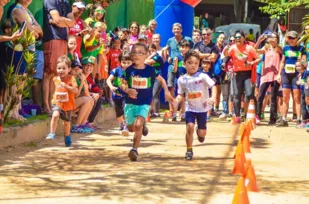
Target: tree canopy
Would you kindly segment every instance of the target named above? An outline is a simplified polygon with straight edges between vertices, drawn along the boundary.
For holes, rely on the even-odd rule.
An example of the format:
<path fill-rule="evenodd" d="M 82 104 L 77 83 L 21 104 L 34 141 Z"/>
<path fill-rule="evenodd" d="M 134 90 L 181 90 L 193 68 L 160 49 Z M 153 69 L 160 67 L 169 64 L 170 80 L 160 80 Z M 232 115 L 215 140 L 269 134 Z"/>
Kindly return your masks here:
<path fill-rule="evenodd" d="M 288 12 L 289 12 L 291 8 L 303 5 L 307 6 L 305 7 L 309 6 L 309 0 L 287 0 L 289 1 L 283 0 L 257 0 L 258 2 L 267 3 L 266 5 L 259 8 L 261 11 L 262 12 L 271 15 L 271 17 L 275 17 L 279 16 L 284 15 Z"/>

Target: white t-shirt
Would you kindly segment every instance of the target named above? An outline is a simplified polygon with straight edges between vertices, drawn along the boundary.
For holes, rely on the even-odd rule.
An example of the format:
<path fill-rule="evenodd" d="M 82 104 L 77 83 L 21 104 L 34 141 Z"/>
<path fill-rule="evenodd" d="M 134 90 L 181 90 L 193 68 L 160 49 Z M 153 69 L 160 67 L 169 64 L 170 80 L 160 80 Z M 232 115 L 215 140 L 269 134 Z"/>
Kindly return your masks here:
<path fill-rule="evenodd" d="M 178 94 L 182 95 L 185 94 L 186 99 L 185 103 L 186 111 L 195 112 L 206 112 L 212 108 L 212 105 L 207 104 L 207 99 L 209 99 L 209 89 L 216 84 L 215 83 L 207 74 L 206 74 L 199 72 L 198 72 L 192 76 L 186 74 L 182 76 L 178 79 Z"/>

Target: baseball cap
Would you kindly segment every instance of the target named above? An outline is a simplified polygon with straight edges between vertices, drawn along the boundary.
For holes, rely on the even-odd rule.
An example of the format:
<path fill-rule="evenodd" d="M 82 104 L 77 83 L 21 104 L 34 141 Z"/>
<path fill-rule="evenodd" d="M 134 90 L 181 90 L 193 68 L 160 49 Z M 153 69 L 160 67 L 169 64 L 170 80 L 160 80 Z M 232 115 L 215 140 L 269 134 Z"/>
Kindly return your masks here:
<path fill-rule="evenodd" d="M 146 35 L 141 34 L 141 35 L 138 36 L 138 40 L 142 39 L 143 40 L 147 40 L 147 39 Z"/>
<path fill-rule="evenodd" d="M 75 2 L 74 1 L 73 6 L 76 6 L 78 8 L 86 8 L 85 4 L 82 2 Z"/>
<path fill-rule="evenodd" d="M 287 32 L 286 36 L 288 37 L 297 38 L 298 37 L 298 33 L 295 31 L 291 31 Z"/>
<path fill-rule="evenodd" d="M 72 61 L 71 66 L 73 68 L 77 67 L 82 68 L 81 64 L 77 61 L 75 60 L 76 61 Z"/>
<path fill-rule="evenodd" d="M 89 57 L 87 57 L 82 60 L 82 65 L 85 65 L 91 63 L 91 64 L 95 64 L 95 58 L 91 56 Z"/>

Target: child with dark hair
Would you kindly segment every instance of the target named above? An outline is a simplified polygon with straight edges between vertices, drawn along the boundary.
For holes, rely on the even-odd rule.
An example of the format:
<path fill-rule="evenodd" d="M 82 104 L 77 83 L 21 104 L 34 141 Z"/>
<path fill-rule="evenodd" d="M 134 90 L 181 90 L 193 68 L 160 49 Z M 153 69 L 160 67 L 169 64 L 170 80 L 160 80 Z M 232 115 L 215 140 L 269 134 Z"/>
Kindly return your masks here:
<path fill-rule="evenodd" d="M 122 135 L 124 136 L 128 136 L 129 134 L 128 129 L 124 120 L 124 100 L 125 94 L 120 90 L 121 81 L 123 74 L 127 68 L 128 67 L 132 65 L 132 61 L 129 52 L 124 52 L 119 55 L 119 60 L 121 65 L 115 69 L 112 70 L 107 80 L 107 84 L 112 92 L 112 99 L 115 105 L 115 110 L 117 119 L 120 125 L 120 130 Z"/>
<path fill-rule="evenodd" d="M 126 94 L 124 111 L 126 123 L 130 132 L 134 132 L 133 146 L 128 155 L 131 161 L 136 161 L 138 156 L 137 148 L 139 147 L 141 140 L 142 135 L 147 136 L 148 134 L 148 129 L 146 125 L 145 120 L 148 115 L 152 98 L 153 87 L 155 80 L 159 81 L 163 88 L 165 93 L 165 98 L 171 103 L 173 103 L 173 99 L 167 87 L 165 80 L 156 72 L 155 68 L 145 64 L 146 59 L 148 54 L 148 49 L 146 45 L 140 43 L 136 43 L 132 48 L 131 57 L 133 61 L 133 65 L 129 66 L 124 72 L 122 81 L 121 88 Z"/>
<path fill-rule="evenodd" d="M 186 110 L 185 116 L 186 118 L 186 137 L 187 151 L 185 157 L 186 160 L 193 160 L 193 135 L 194 131 L 195 121 L 197 121 L 197 125 L 196 132 L 199 142 L 204 142 L 207 130 L 206 124 L 207 118 L 207 111 L 211 110 L 214 103 L 216 99 L 215 97 L 209 98 L 209 88 L 212 88 L 212 92 L 213 96 L 216 96 L 216 89 L 215 82 L 206 74 L 198 72 L 200 62 L 199 53 L 194 50 L 189 50 L 184 56 L 184 66 L 188 72 L 178 79 L 178 95 L 175 100 L 174 109 L 176 109 L 181 101 L 185 100 Z"/>

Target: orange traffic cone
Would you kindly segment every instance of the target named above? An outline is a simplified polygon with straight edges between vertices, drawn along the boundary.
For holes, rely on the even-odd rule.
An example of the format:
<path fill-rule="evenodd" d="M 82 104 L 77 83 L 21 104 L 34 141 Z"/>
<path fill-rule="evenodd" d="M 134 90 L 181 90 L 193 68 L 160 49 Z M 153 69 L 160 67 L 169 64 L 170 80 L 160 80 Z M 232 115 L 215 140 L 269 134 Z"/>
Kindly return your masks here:
<path fill-rule="evenodd" d="M 249 137 L 251 134 L 251 128 L 250 128 L 248 123 L 245 124 L 244 134 L 242 135 L 245 135 Z"/>
<path fill-rule="evenodd" d="M 165 123 L 168 123 L 169 121 L 169 117 L 167 112 L 165 112 L 163 119 L 164 124 Z"/>
<path fill-rule="evenodd" d="M 240 177 L 238 182 L 237 186 L 232 203 L 233 204 L 250 204 L 249 199 L 247 191 L 245 187 L 245 182 L 243 177 Z"/>
<path fill-rule="evenodd" d="M 246 187 L 248 191 L 253 192 L 259 192 L 256 181 L 256 177 L 254 169 L 250 159 L 247 159 L 246 164 L 246 170 L 245 177 Z"/>
<path fill-rule="evenodd" d="M 234 164 L 234 168 L 232 172 L 232 174 L 235 174 L 244 175 L 245 171 L 245 157 L 243 149 L 243 146 L 241 140 L 239 140 L 236 150 Z"/>
<path fill-rule="evenodd" d="M 255 119 L 252 119 L 250 120 L 252 125 L 253 131 L 256 127 L 255 122 Z"/>
<path fill-rule="evenodd" d="M 242 138 L 245 130 L 245 125 L 242 123 L 240 126 L 239 130 L 238 134 L 239 133 L 240 138 Z"/>
<path fill-rule="evenodd" d="M 245 153 L 251 153 L 250 148 L 250 142 L 249 135 L 247 134 L 243 134 L 242 139 L 241 137 L 242 146 L 243 144 L 243 149 Z M 246 132 L 249 127 L 247 126 L 246 126 L 245 129 Z"/>
<path fill-rule="evenodd" d="M 248 107 L 247 115 L 246 117 L 247 121 L 251 121 L 249 120 L 254 119 L 254 124 L 255 122 L 255 115 L 256 117 L 255 112 L 255 106 L 254 101 L 255 100 L 251 99 Z"/>
<path fill-rule="evenodd" d="M 151 122 L 150 116 L 149 114 L 146 120 L 146 122 Z"/>

